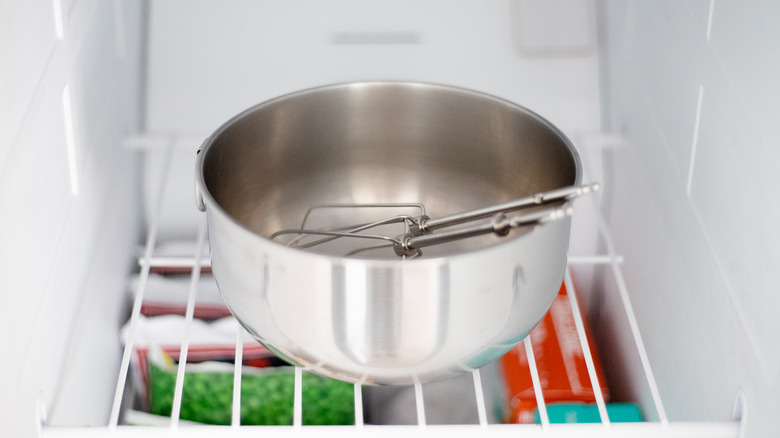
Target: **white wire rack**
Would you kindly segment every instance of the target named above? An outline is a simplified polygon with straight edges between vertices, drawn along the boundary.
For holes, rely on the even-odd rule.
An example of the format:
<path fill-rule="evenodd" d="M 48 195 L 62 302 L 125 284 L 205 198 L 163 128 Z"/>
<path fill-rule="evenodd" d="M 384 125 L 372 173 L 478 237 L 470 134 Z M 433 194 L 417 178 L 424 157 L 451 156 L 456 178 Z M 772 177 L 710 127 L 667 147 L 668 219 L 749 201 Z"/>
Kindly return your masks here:
<path fill-rule="evenodd" d="M 651 395 L 654 421 L 627 423 L 610 422 L 584 326 L 576 291 L 570 270 L 566 272 L 564 280 L 582 350 L 584 355 L 600 418 L 600 423 L 580 424 L 552 424 L 548 416 L 530 337 L 523 341 L 528 358 L 541 424 L 489 424 L 480 369 L 472 371 L 478 421 L 477 425 L 435 425 L 426 423 L 423 385 L 414 385 L 417 420 L 417 426 L 384 426 L 364 424 L 362 384 L 354 384 L 354 426 L 303 426 L 302 369 L 296 367 L 294 377 L 293 425 L 289 426 L 246 426 L 240 424 L 241 391 L 243 343 L 241 329 L 236 334 L 231 426 L 194 425 L 179 418 L 189 345 L 186 335 L 181 347 L 170 420 L 164 426 L 139 426 L 120 424 L 124 408 L 125 392 L 134 346 L 134 334 L 137 329 L 151 268 L 176 266 L 191 268 L 189 295 L 185 315 L 185 333 L 192 322 L 201 270 L 210 261 L 200 255 L 206 242 L 205 214 L 197 231 L 195 252 L 190 258 L 156 256 L 157 224 L 153 218 L 149 228 L 143 256 L 139 260 L 140 276 L 135 293 L 129 325 L 129 333 L 125 345 L 108 424 L 103 427 L 41 427 L 41 436 L 96 436 L 167 437 L 175 435 L 216 437 L 221 436 L 281 436 L 306 434 L 346 436 L 351 435 L 394 436 L 401 434 L 412 436 L 451 436 L 455 434 L 477 433 L 484 436 L 607 437 L 739 437 L 741 429 L 739 421 L 713 422 L 678 422 L 669 420 L 646 352 L 621 270 L 622 257 L 615 252 L 606 222 L 599 217 L 598 228 L 606 248 L 605 254 L 569 258 L 569 268 L 584 265 L 600 265 L 611 271 L 629 325 L 646 383 Z M 171 155 L 169 152 L 162 172 L 155 211 L 159 214 L 163 201 Z"/>

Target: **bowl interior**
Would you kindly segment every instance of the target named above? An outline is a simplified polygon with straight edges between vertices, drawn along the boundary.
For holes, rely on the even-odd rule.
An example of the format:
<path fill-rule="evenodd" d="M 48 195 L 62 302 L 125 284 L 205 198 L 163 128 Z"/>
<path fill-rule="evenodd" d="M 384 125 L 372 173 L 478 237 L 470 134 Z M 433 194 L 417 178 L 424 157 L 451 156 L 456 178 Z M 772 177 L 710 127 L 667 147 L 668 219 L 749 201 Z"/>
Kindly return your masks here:
<path fill-rule="evenodd" d="M 458 88 L 416 83 L 356 83 L 317 88 L 282 97 L 254 107 L 224 125 L 204 151 L 202 172 L 207 192 L 223 210 L 243 226 L 264 237 L 282 229 L 299 228 L 310 207 L 339 203 L 422 203 L 432 218 L 506 201 L 579 182 L 579 161 L 568 140 L 547 122 L 528 110 L 499 99 Z M 419 209 L 405 207 L 361 208 L 317 208 L 307 218 L 305 228 L 348 226 L 403 214 L 419 215 Z M 489 235 L 426 248 L 425 257 L 456 254 L 496 244 L 507 239 Z M 351 253 L 354 249 L 384 244 L 380 241 L 341 239 L 311 249 L 335 255 Z M 391 248 L 355 252 L 358 257 L 396 257 Z M 397 235 L 404 231 L 401 223 L 372 230 L 371 234 Z M 508 238 L 520 238 L 524 230 L 515 230 Z M 293 236 L 279 237 L 280 243 Z"/>

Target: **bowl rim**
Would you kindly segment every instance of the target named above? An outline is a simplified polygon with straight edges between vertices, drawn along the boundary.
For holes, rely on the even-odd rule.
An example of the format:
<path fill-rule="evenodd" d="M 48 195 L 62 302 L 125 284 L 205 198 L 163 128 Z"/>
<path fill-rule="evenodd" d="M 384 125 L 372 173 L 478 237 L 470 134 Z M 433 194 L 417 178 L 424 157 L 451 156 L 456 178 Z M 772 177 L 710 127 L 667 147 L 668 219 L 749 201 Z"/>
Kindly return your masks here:
<path fill-rule="evenodd" d="M 407 259 L 397 258 L 380 259 L 355 256 L 349 257 L 318 253 L 290 247 L 251 230 L 236 219 L 218 204 L 209 191 L 205 179 L 203 169 L 208 155 L 219 137 L 236 124 L 251 114 L 287 100 L 321 92 L 360 87 L 385 87 L 390 86 L 426 88 L 458 93 L 492 101 L 516 111 L 521 112 L 535 120 L 559 138 L 570 154 L 574 165 L 574 180 L 571 185 L 580 184 L 582 179 L 582 163 L 578 152 L 569 138 L 556 126 L 547 119 L 526 107 L 501 97 L 491 94 L 463 87 L 432 82 L 418 81 L 383 80 L 381 81 L 357 81 L 341 82 L 311 87 L 283 94 L 251 106 L 233 116 L 219 126 L 211 135 L 207 137 L 197 151 L 195 185 L 197 204 L 200 209 L 206 211 L 214 209 L 236 227 L 259 240 L 276 246 L 282 249 L 324 258 L 331 260 L 352 260 L 369 262 L 374 266 L 395 265 L 399 262 L 428 262 L 436 264 L 461 256 L 467 256 L 489 251 L 494 248 L 503 246 L 521 239 L 525 236 L 520 236 L 490 246 L 448 255 Z"/>

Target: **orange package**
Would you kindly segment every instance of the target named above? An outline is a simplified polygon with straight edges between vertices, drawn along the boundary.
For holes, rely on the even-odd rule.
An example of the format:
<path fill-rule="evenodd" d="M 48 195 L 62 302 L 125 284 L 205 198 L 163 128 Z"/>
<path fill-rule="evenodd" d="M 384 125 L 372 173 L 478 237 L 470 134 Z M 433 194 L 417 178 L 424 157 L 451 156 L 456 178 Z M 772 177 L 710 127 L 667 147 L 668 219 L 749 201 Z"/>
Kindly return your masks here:
<path fill-rule="evenodd" d="M 545 404 L 557 402 L 595 402 L 595 397 L 566 289 L 563 284 L 549 311 L 531 333 L 530 337 Z M 537 404 L 524 340 L 500 359 L 507 392 L 508 402 L 511 412 L 505 421 L 511 423 L 533 423 Z M 601 365 L 590 337 L 587 325 L 583 319 L 585 330 L 601 392 L 606 402 L 610 398 Z"/>

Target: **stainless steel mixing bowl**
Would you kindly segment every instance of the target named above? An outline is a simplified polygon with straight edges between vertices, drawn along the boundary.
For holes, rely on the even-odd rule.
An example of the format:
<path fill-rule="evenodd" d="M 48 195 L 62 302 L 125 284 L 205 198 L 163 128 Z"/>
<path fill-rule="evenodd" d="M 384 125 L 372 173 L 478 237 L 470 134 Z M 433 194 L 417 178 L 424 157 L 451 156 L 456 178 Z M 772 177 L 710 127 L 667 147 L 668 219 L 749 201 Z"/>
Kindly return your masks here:
<path fill-rule="evenodd" d="M 390 251 L 387 257 L 312 252 L 289 247 L 266 237 L 279 229 L 297 227 L 309 207 L 326 203 L 423 202 L 432 217 L 493 204 L 581 182 L 580 160 L 569 140 L 556 128 L 535 113 L 502 99 L 459 88 L 424 83 L 370 82 L 332 85 L 289 94 L 252 107 L 223 124 L 204 144 L 198 158 L 196 183 L 200 208 L 207 210 L 213 272 L 224 299 L 239 321 L 257 340 L 291 362 L 338 379 L 383 384 L 406 384 L 436 380 L 471 370 L 493 361 L 523 339 L 544 315 L 559 289 L 565 267 L 571 220 L 567 218 L 525 230 L 514 230 L 507 237 L 486 236 L 470 238 L 426 249 L 422 258 L 401 260 Z M 369 212 L 351 212 L 350 221 L 361 222 Z"/>

